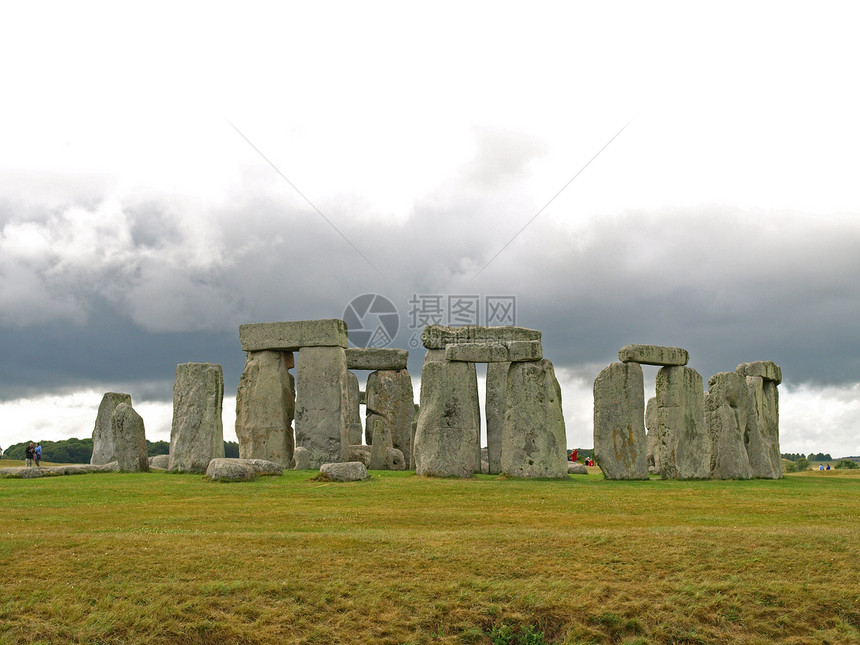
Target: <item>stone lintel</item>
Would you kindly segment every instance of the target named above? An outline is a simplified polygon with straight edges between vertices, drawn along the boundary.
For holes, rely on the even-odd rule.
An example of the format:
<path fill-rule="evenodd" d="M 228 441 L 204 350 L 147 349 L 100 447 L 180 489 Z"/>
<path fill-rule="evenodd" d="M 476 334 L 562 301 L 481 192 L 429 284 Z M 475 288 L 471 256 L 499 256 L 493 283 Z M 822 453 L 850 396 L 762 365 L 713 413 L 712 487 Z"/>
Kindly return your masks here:
<path fill-rule="evenodd" d="M 683 366 L 688 363 L 689 357 L 687 350 L 681 348 L 651 345 L 631 344 L 623 347 L 619 350 L 618 355 L 621 362 L 626 363 L 633 362 L 650 365 L 669 366 Z"/>
<path fill-rule="evenodd" d="M 399 370 L 407 368 L 408 354 L 407 350 L 395 348 L 347 348 L 346 353 L 347 369 L 376 370 Z"/>
<path fill-rule="evenodd" d="M 426 349 L 445 349 L 446 345 L 465 343 L 475 343 L 492 344 L 513 341 L 541 341 L 541 331 L 521 327 L 509 326 L 488 326 L 470 325 L 459 327 L 453 327 L 437 325 L 431 325 L 424 328 L 422 332 L 422 343 Z"/>
<path fill-rule="evenodd" d="M 765 380 L 773 381 L 778 384 L 782 382 L 782 377 L 781 368 L 772 361 L 754 361 L 756 362 L 742 363 L 737 366 L 736 372 L 748 377 L 761 377 Z"/>
<path fill-rule="evenodd" d="M 347 347 L 347 327 L 344 321 L 337 319 L 321 319 L 317 320 L 241 324 L 239 330 L 240 341 L 243 351 L 275 350 L 280 351 L 297 351 L 304 347 L 318 347 L 322 346 Z"/>
<path fill-rule="evenodd" d="M 537 361 L 543 359 L 542 346 L 540 341 L 511 341 L 498 343 L 460 343 L 448 345 L 445 350 L 445 360 L 452 361 L 487 363 L 516 362 Z"/>

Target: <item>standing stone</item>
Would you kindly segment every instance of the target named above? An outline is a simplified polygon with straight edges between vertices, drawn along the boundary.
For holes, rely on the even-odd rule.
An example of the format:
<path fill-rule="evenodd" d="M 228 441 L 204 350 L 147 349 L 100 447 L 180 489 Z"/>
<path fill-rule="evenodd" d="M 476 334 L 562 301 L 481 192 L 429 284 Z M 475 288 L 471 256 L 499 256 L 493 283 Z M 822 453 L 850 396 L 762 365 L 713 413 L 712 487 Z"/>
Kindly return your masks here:
<path fill-rule="evenodd" d="M 475 455 L 479 454 L 480 416 L 476 369 L 474 363 L 448 362 L 441 360 L 425 360 L 422 373 L 420 397 L 420 409 L 414 444 L 415 470 L 417 475 L 471 477 L 475 469 Z"/>
<path fill-rule="evenodd" d="M 112 426 L 112 416 L 117 406 L 122 403 L 132 404 L 130 394 L 109 392 L 104 394 L 99 407 L 92 436 L 93 444 L 93 451 L 90 464 L 101 465 L 115 461 L 114 436 Z"/>
<path fill-rule="evenodd" d="M 562 408 L 561 391 L 551 362 L 546 359 L 532 362 L 514 362 L 510 364 L 506 379 L 506 395 L 507 403 L 504 418 L 501 453 L 501 472 L 509 476 L 539 478 L 562 478 L 567 476 L 566 434 Z"/>
<path fill-rule="evenodd" d="M 411 454 L 411 439 L 414 408 L 412 381 L 408 371 L 404 370 L 380 370 L 372 372 L 368 377 L 366 388 L 367 397 L 366 410 L 366 418 L 367 430 L 372 434 L 376 418 L 382 419 L 390 436 L 391 446 L 401 451 L 405 457 Z M 368 440 L 372 445 L 375 440 L 373 436 L 369 436 Z M 408 468 L 412 467 L 412 463 L 407 463 Z"/>
<path fill-rule="evenodd" d="M 300 446 L 296 446 L 290 465 L 289 464 L 290 469 L 301 470 L 305 470 L 310 469 L 310 456 L 309 451 L 305 448 Z"/>
<path fill-rule="evenodd" d="M 168 471 L 205 473 L 211 459 L 224 457 L 224 447 L 222 417 L 223 393 L 223 375 L 221 365 L 209 363 L 186 363 L 177 365 L 174 387 L 174 400 Z"/>
<path fill-rule="evenodd" d="M 644 421 L 645 408 L 642 366 L 634 362 L 624 363 L 613 363 L 602 370 L 594 382 L 594 456 L 606 479 L 648 479 L 647 448 Z"/>
<path fill-rule="evenodd" d="M 415 437 L 417 429 L 417 425 L 420 408 L 419 404 L 414 404 L 413 418 L 411 432 L 410 454 L 407 463 L 410 463 L 410 469 L 414 469 L 415 463 L 414 453 Z"/>
<path fill-rule="evenodd" d="M 349 445 L 360 445 L 362 442 L 362 427 L 360 411 L 360 392 L 358 378 L 354 373 L 348 371 L 347 378 L 347 392 L 348 402 L 347 413 L 348 411 L 347 423 L 349 439 Z"/>
<path fill-rule="evenodd" d="M 750 479 L 752 475 L 746 446 L 752 436 L 757 436 L 756 419 L 751 397 L 745 378 L 734 372 L 724 372 L 713 375 L 709 380 L 709 392 L 705 399 L 706 423 L 711 443 L 711 463 L 710 474 L 712 479 Z"/>
<path fill-rule="evenodd" d="M 660 445 L 660 466 L 662 479 L 708 479 L 710 475 L 710 460 L 711 456 L 710 441 L 704 421 L 704 392 L 702 379 L 696 370 L 683 366 L 662 367 L 658 372 L 656 392 L 658 429 Z"/>
<path fill-rule="evenodd" d="M 295 408 L 294 380 L 288 369 L 294 365 L 293 353 L 274 351 L 255 351 L 247 353 L 245 366 L 237 388 L 235 430 L 239 445 L 239 457 L 245 459 L 262 459 L 288 466 L 293 456 L 294 444 L 292 424 Z"/>
<path fill-rule="evenodd" d="M 753 477 L 759 478 L 778 479 L 783 476 L 779 442 L 779 418 L 777 382 L 757 376 L 746 376 L 745 378 L 752 402 L 753 410 L 755 414 L 757 432 L 752 436 L 746 446 Z"/>
<path fill-rule="evenodd" d="M 502 438 L 505 414 L 507 406 L 507 376 L 511 363 L 491 363 L 487 365 L 486 386 L 486 410 L 488 474 L 499 474 L 501 470 Z"/>
<path fill-rule="evenodd" d="M 656 397 L 651 397 L 646 404 L 645 419 L 647 454 L 647 458 L 649 474 L 660 474 L 659 449 L 659 435 L 657 417 L 657 408 Z"/>
<path fill-rule="evenodd" d="M 120 403 L 116 408 L 112 416 L 111 422 L 115 455 L 119 470 L 126 472 L 147 472 L 149 468 L 144 424 L 143 420 L 129 403 Z"/>
<path fill-rule="evenodd" d="M 368 421 L 372 424 L 372 429 L 373 441 L 371 445 L 370 464 L 368 469 L 375 470 L 382 470 L 387 469 L 388 451 L 392 446 L 392 440 L 389 426 L 385 422 L 382 417 L 378 416 L 368 417 Z"/>
<path fill-rule="evenodd" d="M 315 469 L 326 463 L 337 462 L 347 457 L 349 444 L 347 374 L 345 355 L 343 347 L 306 347 L 300 351 L 297 369 L 296 388 L 297 393 L 295 426 L 296 444 L 308 450 L 310 468 Z"/>

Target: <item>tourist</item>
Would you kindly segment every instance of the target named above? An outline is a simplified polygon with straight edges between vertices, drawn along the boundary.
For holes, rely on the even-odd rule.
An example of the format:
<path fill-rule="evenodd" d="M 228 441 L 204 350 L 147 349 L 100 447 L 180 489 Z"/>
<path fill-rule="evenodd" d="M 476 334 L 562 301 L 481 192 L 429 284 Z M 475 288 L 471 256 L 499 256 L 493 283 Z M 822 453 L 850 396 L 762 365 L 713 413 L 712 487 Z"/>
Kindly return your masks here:
<path fill-rule="evenodd" d="M 35 448 L 34 452 L 35 466 L 40 468 L 40 463 L 42 455 L 42 449 L 41 442 L 39 442 Z"/>
<path fill-rule="evenodd" d="M 831 468 L 830 464 L 828 463 L 825 470 L 829 471 Z"/>
<path fill-rule="evenodd" d="M 825 465 L 821 464 L 819 466 L 819 471 L 823 471 L 824 470 L 824 466 Z"/>
<path fill-rule="evenodd" d="M 571 453 L 569 458 L 571 462 L 576 462 L 578 458 L 578 450 L 574 449 Z"/>
<path fill-rule="evenodd" d="M 34 444 L 30 442 L 25 451 L 25 461 L 26 467 L 32 467 L 35 453 L 35 449 Z"/>

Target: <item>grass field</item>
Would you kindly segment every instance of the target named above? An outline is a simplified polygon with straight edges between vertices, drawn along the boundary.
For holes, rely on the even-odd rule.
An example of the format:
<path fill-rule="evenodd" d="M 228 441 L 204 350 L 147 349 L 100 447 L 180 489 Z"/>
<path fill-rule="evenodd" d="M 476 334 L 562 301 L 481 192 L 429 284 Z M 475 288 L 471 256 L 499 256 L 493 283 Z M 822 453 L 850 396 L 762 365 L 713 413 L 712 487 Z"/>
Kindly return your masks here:
<path fill-rule="evenodd" d="M 311 472 L 294 472 L 245 484 L 211 484 L 199 476 L 159 474 L 98 474 L 0 482 L 0 643 L 506 643 L 536 645 L 543 643 L 860 643 L 860 476 L 856 470 L 791 474 L 781 481 L 715 482 L 607 482 L 598 474 L 557 481 L 523 481 L 480 476 L 470 480 L 431 480 L 404 473 L 375 472 L 372 481 L 347 485 L 310 481 Z"/>

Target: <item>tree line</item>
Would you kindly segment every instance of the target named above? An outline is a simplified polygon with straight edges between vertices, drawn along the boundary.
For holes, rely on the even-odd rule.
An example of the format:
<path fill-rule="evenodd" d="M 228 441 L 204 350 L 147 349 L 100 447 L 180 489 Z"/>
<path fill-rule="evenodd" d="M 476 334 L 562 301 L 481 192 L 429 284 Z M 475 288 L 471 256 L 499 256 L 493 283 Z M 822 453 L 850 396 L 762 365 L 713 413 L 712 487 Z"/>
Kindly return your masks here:
<path fill-rule="evenodd" d="M 93 450 L 93 442 L 91 438 L 80 439 L 71 438 L 58 441 L 42 441 L 42 460 L 47 462 L 77 464 L 86 464 L 90 462 Z M 3 458 L 25 460 L 25 450 L 30 441 L 23 442 L 11 445 L 3 451 Z M 169 454 L 169 441 L 159 441 L 151 442 L 146 440 L 148 457 L 164 454 Z M 225 441 L 225 456 L 238 458 L 239 452 L 237 442 Z"/>

